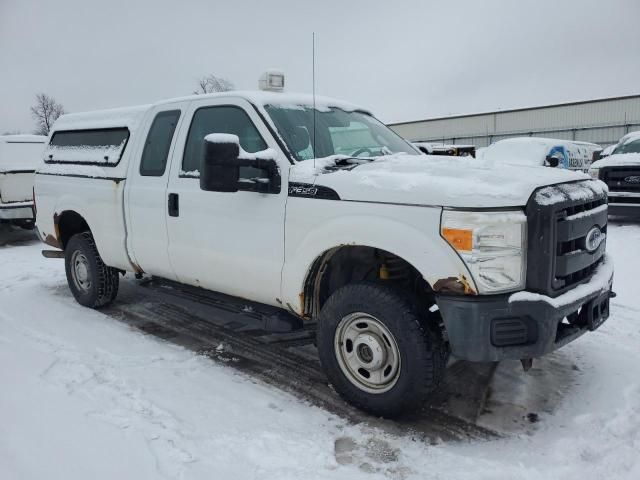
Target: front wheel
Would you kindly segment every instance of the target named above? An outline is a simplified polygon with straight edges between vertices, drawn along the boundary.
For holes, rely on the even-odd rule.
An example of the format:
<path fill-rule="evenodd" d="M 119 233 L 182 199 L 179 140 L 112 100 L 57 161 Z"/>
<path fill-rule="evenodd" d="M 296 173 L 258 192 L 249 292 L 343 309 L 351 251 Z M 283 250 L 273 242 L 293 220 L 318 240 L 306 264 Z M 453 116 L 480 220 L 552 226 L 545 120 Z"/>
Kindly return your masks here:
<path fill-rule="evenodd" d="M 401 293 L 387 286 L 363 283 L 344 286 L 336 291 L 324 305 L 319 318 L 317 341 L 320 359 L 330 382 L 341 396 L 359 408 L 375 415 L 391 417 L 419 408 L 429 394 L 436 388 L 444 373 L 447 349 L 440 334 L 431 330 L 412 302 Z"/>
<path fill-rule="evenodd" d="M 65 249 L 65 269 L 69 287 L 75 298 L 81 305 L 93 308 L 98 308 L 109 304 L 116 298 L 119 285 L 119 279 L 117 270 L 104 264 L 98 252 L 93 238 L 90 232 L 84 232 L 72 236 Z"/>

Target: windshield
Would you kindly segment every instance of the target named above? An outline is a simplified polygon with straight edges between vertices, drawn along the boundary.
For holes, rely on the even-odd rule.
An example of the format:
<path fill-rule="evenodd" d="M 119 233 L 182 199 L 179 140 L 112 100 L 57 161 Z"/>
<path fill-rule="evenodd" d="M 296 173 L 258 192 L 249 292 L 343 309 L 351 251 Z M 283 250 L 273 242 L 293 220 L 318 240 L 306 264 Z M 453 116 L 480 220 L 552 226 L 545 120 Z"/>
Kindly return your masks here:
<path fill-rule="evenodd" d="M 348 112 L 338 108 L 330 108 L 323 111 L 316 109 L 315 122 L 315 143 L 313 138 L 314 126 L 313 108 L 300 105 L 291 106 L 265 105 L 266 109 L 289 150 L 298 161 L 337 155 L 366 158 L 397 153 L 420 154 L 413 147 L 383 124 L 369 114 L 357 111 Z"/>
<path fill-rule="evenodd" d="M 637 140 L 630 141 L 616 147 L 612 154 L 636 153 L 640 153 L 640 139 L 635 139 Z"/>

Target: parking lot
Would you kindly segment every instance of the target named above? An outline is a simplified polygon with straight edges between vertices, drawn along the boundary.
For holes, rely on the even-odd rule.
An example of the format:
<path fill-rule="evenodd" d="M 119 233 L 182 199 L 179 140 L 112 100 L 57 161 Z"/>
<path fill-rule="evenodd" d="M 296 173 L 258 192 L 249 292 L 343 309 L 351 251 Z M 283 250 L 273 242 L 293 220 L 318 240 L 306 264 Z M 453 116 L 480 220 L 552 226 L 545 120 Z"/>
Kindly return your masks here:
<path fill-rule="evenodd" d="M 305 472 L 341 478 L 375 474 L 393 478 L 421 477 L 437 467 L 459 476 L 473 463 L 473 478 L 597 478 L 613 474 L 617 478 L 636 478 L 640 471 L 636 453 L 640 445 L 640 381 L 635 371 L 640 357 L 640 303 L 634 281 L 640 262 L 634 248 L 640 240 L 640 222 L 615 218 L 609 225 L 608 249 L 617 264 L 611 317 L 598 331 L 535 363 L 527 374 L 517 362 L 479 364 L 451 361 L 446 384 L 419 413 L 393 422 L 369 417 L 342 402 L 326 383 L 313 351 L 313 327 L 290 334 L 281 324 L 278 334 L 253 306 L 236 312 L 220 309 L 215 297 L 148 279 L 126 282 L 118 302 L 98 313 L 77 306 L 67 289 L 62 260 L 44 259 L 40 254 L 42 246 L 28 231 L 4 229 L 1 236 L 0 331 L 3 394 L 0 399 L 3 451 L 14 455 L 6 461 L 15 478 L 85 473 L 93 478 L 137 477 L 197 478 L 210 468 L 249 475 L 267 469 L 283 478 L 305 477 Z M 39 463 L 21 462 L 25 455 L 43 457 Z"/>

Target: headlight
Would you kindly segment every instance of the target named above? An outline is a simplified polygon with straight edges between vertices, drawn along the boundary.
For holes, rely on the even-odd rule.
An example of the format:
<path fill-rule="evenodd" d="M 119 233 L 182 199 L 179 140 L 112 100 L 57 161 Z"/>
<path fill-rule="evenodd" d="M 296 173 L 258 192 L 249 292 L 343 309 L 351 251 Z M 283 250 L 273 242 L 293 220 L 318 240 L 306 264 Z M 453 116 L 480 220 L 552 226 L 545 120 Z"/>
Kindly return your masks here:
<path fill-rule="evenodd" d="M 599 168 L 590 168 L 588 171 L 589 175 L 593 178 L 595 179 L 599 179 Z"/>
<path fill-rule="evenodd" d="M 526 217 L 522 211 L 478 212 L 451 210 L 443 210 L 441 224 L 441 235 L 458 253 L 470 271 L 480 293 L 487 294 L 523 289 L 525 285 L 526 265 Z"/>

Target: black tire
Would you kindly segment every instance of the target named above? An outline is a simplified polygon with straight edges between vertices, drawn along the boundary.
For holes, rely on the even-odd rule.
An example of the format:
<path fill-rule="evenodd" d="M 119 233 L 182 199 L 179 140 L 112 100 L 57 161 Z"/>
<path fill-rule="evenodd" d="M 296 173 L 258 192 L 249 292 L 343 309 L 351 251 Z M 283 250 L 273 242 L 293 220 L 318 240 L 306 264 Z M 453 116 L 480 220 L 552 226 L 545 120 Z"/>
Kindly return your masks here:
<path fill-rule="evenodd" d="M 93 238 L 90 232 L 83 232 L 72 236 L 65 247 L 65 269 L 69 287 L 77 302 L 84 306 L 92 308 L 99 308 L 107 305 L 113 301 L 117 296 L 119 284 L 119 273 L 116 269 L 106 266 L 103 262 L 98 252 Z M 77 269 L 73 264 L 82 258 L 83 270 L 82 281 Z"/>
<path fill-rule="evenodd" d="M 418 313 L 415 304 L 408 296 L 385 285 L 363 283 L 344 286 L 333 293 L 322 308 L 318 324 L 317 345 L 321 362 L 330 382 L 343 398 L 360 409 L 377 416 L 394 417 L 418 409 L 432 391 L 436 389 L 443 377 L 449 350 L 437 329 L 429 328 L 426 318 Z M 340 346 L 348 344 L 338 341 L 339 347 L 334 343 L 338 329 L 357 312 L 367 314 L 383 325 L 393 337 L 400 360 L 394 383 L 387 386 L 388 390 L 371 392 L 364 389 L 354 380 L 350 379 L 346 371 L 344 355 L 340 361 Z M 356 321 L 354 329 L 361 324 Z M 351 374 L 354 379 L 358 374 Z"/>

